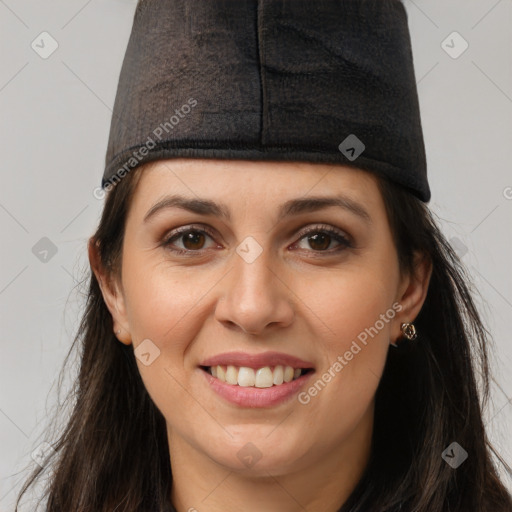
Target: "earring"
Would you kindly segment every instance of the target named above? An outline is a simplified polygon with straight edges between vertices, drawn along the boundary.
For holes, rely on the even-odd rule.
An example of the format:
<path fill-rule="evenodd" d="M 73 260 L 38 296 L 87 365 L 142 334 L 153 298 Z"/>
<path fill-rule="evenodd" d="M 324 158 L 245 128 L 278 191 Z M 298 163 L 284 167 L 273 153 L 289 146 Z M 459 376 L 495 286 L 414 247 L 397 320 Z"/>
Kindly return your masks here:
<path fill-rule="evenodd" d="M 120 334 L 121 332 L 120 328 L 119 330 L 116 331 L 116 334 Z"/>
<path fill-rule="evenodd" d="M 401 326 L 401 330 L 403 334 L 407 339 L 411 341 L 416 339 L 417 337 L 417 332 L 415 327 L 413 323 L 402 323 Z"/>
<path fill-rule="evenodd" d="M 401 324 L 400 328 L 403 335 L 408 341 L 412 341 L 416 339 L 417 337 L 417 332 L 415 327 L 413 323 L 401 323 Z M 401 343 L 402 342 L 394 344 L 392 343 L 391 342 L 391 346 L 398 348 Z"/>

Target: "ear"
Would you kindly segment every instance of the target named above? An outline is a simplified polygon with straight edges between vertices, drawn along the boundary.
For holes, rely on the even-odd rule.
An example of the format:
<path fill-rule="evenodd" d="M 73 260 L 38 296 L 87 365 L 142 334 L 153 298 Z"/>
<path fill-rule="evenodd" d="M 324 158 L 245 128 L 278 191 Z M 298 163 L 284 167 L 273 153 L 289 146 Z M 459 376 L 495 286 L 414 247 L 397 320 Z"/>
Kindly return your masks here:
<path fill-rule="evenodd" d="M 112 315 L 114 332 L 119 341 L 126 345 L 130 345 L 132 341 L 129 329 L 129 324 L 127 320 L 125 304 L 121 286 L 114 277 L 104 267 L 101 262 L 99 251 L 98 243 L 92 236 L 88 243 L 88 248 L 89 262 L 98 282 L 106 305 Z"/>
<path fill-rule="evenodd" d="M 395 344 L 397 340 L 403 336 L 400 328 L 402 323 L 412 323 L 419 313 L 425 301 L 432 273 L 432 264 L 430 259 L 424 254 L 416 252 L 414 256 L 414 267 L 411 273 L 403 276 L 400 283 L 396 300 L 402 307 L 395 317 L 393 322 L 390 342 Z"/>

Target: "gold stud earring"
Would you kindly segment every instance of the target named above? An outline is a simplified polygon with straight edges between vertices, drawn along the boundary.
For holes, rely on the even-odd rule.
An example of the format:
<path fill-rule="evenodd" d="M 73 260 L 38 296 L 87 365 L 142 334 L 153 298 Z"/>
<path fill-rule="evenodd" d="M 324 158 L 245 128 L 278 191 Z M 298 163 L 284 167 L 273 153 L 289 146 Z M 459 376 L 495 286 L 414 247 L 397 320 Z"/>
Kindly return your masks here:
<path fill-rule="evenodd" d="M 401 323 L 400 327 L 403 337 L 410 341 L 416 340 L 417 336 L 417 332 L 415 327 L 413 323 Z M 398 348 L 402 341 L 398 340 L 395 344 L 391 342 L 391 346 Z"/>
<path fill-rule="evenodd" d="M 403 334 L 407 339 L 411 341 L 416 339 L 417 337 L 417 332 L 415 327 L 413 323 L 402 323 L 401 326 L 401 330 Z"/>

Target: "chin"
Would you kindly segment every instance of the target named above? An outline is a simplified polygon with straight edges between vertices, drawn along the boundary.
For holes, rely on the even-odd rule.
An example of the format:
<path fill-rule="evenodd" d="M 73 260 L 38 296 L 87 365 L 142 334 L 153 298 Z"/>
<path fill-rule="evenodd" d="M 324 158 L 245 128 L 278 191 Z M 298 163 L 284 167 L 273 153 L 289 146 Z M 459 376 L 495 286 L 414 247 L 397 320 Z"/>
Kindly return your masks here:
<path fill-rule="evenodd" d="M 269 436 L 269 431 L 261 432 L 261 428 L 251 430 L 246 428 L 243 435 L 238 433 L 223 444 L 217 440 L 204 447 L 205 454 L 218 464 L 230 471 L 253 476 L 264 476 L 284 474 L 297 469 L 297 465 L 304 455 L 307 449 L 304 444 L 304 438 L 298 438 L 295 443 L 283 428 L 281 435 L 274 433 Z"/>

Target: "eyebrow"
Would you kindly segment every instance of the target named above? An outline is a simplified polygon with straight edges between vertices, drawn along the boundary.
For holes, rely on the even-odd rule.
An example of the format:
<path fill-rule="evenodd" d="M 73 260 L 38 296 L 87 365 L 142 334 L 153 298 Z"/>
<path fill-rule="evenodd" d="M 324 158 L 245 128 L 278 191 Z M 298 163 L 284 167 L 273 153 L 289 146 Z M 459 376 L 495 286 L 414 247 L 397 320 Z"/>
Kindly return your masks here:
<path fill-rule="evenodd" d="M 278 221 L 291 216 L 306 213 L 310 213 L 330 207 L 338 207 L 348 211 L 359 217 L 368 224 L 372 223 L 371 217 L 362 205 L 347 197 L 339 196 L 311 196 L 304 198 L 292 199 L 282 204 L 279 209 L 278 216 Z M 203 198 L 191 198 L 180 195 L 172 195 L 165 197 L 152 206 L 146 214 L 143 221 L 145 223 L 149 221 L 156 213 L 164 209 L 179 208 L 194 213 L 202 215 L 213 215 L 231 222 L 231 215 L 228 207 L 224 204 L 215 202 L 209 199 Z"/>

